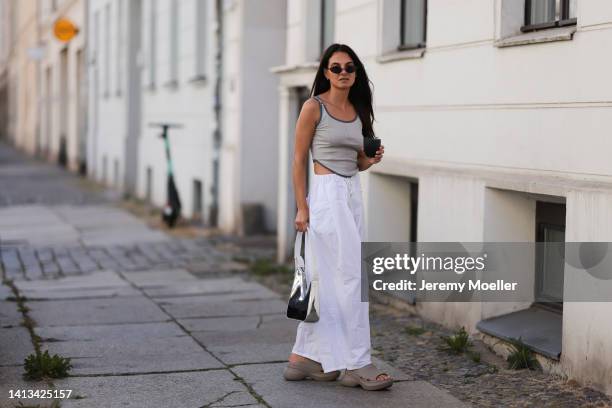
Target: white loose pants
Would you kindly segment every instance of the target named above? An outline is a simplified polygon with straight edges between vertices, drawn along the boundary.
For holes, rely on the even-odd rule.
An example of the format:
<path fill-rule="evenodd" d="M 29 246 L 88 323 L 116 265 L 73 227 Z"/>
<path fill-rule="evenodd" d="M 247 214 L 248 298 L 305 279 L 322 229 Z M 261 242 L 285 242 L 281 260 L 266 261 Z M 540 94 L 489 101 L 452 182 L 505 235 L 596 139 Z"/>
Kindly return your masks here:
<path fill-rule="evenodd" d="M 371 349 L 369 315 L 369 302 L 361 302 L 361 241 L 365 239 L 363 216 L 362 196 L 359 173 L 349 178 L 343 177 L 333 173 L 320 175 L 315 174 L 307 200 L 309 207 L 309 219 L 308 238 L 305 249 L 305 268 L 308 279 L 312 279 L 313 254 L 319 275 L 319 320 L 313 323 L 299 322 L 296 339 L 292 352 L 321 363 L 324 373 L 337 370 L 361 368 L 371 363 Z"/>

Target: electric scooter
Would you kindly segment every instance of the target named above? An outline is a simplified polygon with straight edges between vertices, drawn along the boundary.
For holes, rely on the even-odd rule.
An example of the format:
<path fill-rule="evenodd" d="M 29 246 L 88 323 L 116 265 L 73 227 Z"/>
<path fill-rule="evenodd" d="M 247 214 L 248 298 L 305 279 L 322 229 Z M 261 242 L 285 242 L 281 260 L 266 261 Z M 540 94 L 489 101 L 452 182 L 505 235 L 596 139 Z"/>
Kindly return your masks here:
<path fill-rule="evenodd" d="M 162 215 L 162 220 L 168 227 L 172 228 L 175 224 L 181 213 L 181 203 L 178 191 L 174 179 L 173 167 L 170 150 L 170 145 L 168 135 L 168 129 L 173 128 L 182 128 L 182 126 L 177 124 L 160 123 L 158 124 L 150 124 L 150 127 L 161 127 L 162 129 L 160 136 L 164 141 L 167 163 L 167 196 L 166 203 L 163 208 Z"/>

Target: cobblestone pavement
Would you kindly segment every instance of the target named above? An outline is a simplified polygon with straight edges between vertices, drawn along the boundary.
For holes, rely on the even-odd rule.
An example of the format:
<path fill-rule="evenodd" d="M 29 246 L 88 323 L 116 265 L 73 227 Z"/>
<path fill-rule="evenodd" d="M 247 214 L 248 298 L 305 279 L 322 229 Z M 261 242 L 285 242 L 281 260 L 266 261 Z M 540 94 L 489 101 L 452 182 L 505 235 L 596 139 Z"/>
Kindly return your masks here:
<path fill-rule="evenodd" d="M 297 321 L 285 318 L 286 299 L 251 278 L 266 275 L 266 269 L 247 262 L 274 254 L 274 237 L 237 238 L 215 234 L 199 238 L 183 238 L 180 233 L 157 230 L 121 208 L 116 194 L 89 186 L 85 181 L 51 165 L 28 160 L 0 143 L 0 269 L 3 279 L 0 289 L 0 407 L 38 406 L 52 407 L 49 398 L 10 398 L 12 391 L 70 390 L 70 397 L 59 400 L 61 407 L 191 407 L 287 408 L 299 401 L 301 407 L 404 407 L 409 400 L 411 407 L 464 407 L 468 406 L 427 381 L 415 380 L 379 359 L 374 361 L 397 379 L 391 390 L 375 393 L 341 386 L 338 382 L 322 383 L 310 381 L 287 382 L 281 377 L 296 334 Z M 22 378 L 25 358 L 40 350 L 72 359 L 69 377 L 27 381 Z"/>
<path fill-rule="evenodd" d="M 443 342 L 439 336 L 443 335 L 448 336 L 451 332 L 440 326 L 424 320 L 417 316 L 410 316 L 404 311 L 399 311 L 382 305 L 372 304 L 371 313 L 373 348 L 378 351 L 380 357 L 417 379 L 424 380 L 445 389 L 458 398 L 475 406 L 482 407 L 549 407 L 553 408 L 594 407 L 612 407 L 612 399 L 598 391 L 584 387 L 538 370 L 508 370 L 504 361 L 491 353 L 482 342 L 474 340 L 474 345 L 481 358 L 481 362 L 475 362 L 467 355 L 454 355 L 442 350 Z M 418 328 L 412 330 L 406 328 Z"/>
<path fill-rule="evenodd" d="M 34 247 L 19 245 L 3 245 L 0 241 L 0 258 L 6 278 L 18 281 L 22 280 L 53 279 L 67 276 L 80 275 L 99 270 L 117 269 L 127 271 L 133 271 L 153 269 L 187 267 L 197 271 L 199 261 L 206 262 L 208 268 L 215 268 L 215 264 L 225 264 L 231 261 L 228 255 L 212 250 L 210 242 L 186 239 L 176 239 L 166 242 L 136 243 L 132 245 L 115 245 L 87 247 L 83 246 L 63 247 Z M 217 242 L 212 238 L 211 242 Z"/>

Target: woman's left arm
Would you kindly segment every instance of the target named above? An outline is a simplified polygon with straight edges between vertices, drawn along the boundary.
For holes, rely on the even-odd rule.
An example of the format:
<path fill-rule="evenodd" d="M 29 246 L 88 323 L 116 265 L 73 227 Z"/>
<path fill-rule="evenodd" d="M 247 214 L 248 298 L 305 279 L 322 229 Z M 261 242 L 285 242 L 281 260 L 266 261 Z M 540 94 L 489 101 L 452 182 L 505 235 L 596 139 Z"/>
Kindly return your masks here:
<path fill-rule="evenodd" d="M 366 170 L 374 164 L 379 163 L 382 159 L 384 152 L 384 145 L 381 145 L 377 151 L 375 157 L 370 157 L 366 156 L 363 148 L 362 147 L 358 155 L 358 166 L 360 172 Z"/>

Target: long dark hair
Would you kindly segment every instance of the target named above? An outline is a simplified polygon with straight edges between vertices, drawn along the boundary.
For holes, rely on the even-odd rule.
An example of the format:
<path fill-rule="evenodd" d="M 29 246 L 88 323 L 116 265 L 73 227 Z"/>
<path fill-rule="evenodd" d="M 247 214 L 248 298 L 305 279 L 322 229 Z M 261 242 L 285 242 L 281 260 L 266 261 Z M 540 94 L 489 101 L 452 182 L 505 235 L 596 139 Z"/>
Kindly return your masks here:
<path fill-rule="evenodd" d="M 362 133 L 364 137 L 375 137 L 373 127 L 374 115 L 372 105 L 372 93 L 370 87 L 371 82 L 369 79 L 362 63 L 354 51 L 348 45 L 335 43 L 327 48 L 323 54 L 311 89 L 310 96 L 316 96 L 329 90 L 331 86 L 329 80 L 325 77 L 324 72 L 328 65 L 330 57 L 336 52 L 344 52 L 348 54 L 353 61 L 356 68 L 356 75 L 355 82 L 350 89 L 348 98 L 356 110 L 362 124 Z"/>

